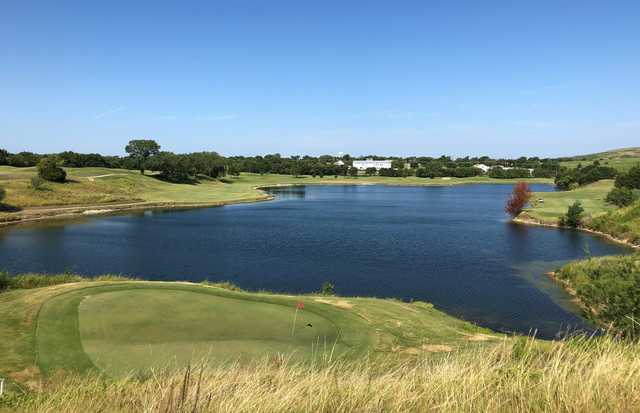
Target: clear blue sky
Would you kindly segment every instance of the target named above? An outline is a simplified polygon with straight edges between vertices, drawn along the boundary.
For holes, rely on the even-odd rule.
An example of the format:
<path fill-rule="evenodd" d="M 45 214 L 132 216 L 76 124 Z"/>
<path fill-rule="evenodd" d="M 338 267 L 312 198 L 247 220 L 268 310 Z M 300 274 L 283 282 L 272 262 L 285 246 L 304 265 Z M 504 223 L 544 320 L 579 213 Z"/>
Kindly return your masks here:
<path fill-rule="evenodd" d="M 145 137 L 158 140 L 167 151 L 215 150 L 225 154 L 316 154 L 344 152 L 354 154 L 487 155 L 502 156 L 531 155 L 553 156 L 640 145 L 640 1 L 625 1 L 327 1 L 250 1 L 238 0 L 193 2 L 131 1 L 25 1 L 3 0 L 0 4 L 0 146 L 15 151 L 52 152 L 66 150 L 120 154 L 128 139 Z"/>

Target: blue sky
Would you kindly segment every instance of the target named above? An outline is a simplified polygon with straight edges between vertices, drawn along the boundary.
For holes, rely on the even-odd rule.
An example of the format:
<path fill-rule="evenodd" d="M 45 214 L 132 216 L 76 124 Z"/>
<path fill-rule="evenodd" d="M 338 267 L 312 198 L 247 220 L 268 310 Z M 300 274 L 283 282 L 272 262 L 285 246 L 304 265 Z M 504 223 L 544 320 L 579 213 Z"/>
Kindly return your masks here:
<path fill-rule="evenodd" d="M 554 156 L 640 145 L 640 1 L 501 1 L 250 1 L 240 0 L 189 2 L 135 1 L 73 2 L 65 1 L 32 2 L 5 0 L 0 3 L 0 146 L 15 151 L 53 152 L 67 150 L 121 154 L 128 139 L 145 137 L 158 140 L 164 149 L 178 152 L 213 150 L 226 154 L 318 154 L 344 152 L 354 154 L 484 155 L 503 156 L 535 155 Z"/>

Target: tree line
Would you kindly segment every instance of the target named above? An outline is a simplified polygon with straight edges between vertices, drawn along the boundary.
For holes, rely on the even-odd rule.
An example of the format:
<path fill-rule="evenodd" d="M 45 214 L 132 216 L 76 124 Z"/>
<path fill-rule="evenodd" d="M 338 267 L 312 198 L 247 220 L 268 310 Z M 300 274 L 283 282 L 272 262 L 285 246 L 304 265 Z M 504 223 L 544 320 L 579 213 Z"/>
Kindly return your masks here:
<path fill-rule="evenodd" d="M 363 172 L 367 175 L 375 175 L 397 177 L 413 176 L 426 178 L 449 177 L 463 178 L 484 175 L 483 171 L 473 165 L 482 164 L 493 167 L 486 175 L 495 178 L 520 178 L 539 177 L 554 178 L 561 169 L 558 162 L 552 159 L 541 159 L 537 157 L 510 159 L 493 159 L 487 156 L 455 158 L 444 156 L 438 158 L 428 157 L 385 157 L 374 155 L 356 158 L 349 155 L 295 156 L 286 157 L 277 153 L 260 156 L 237 156 L 223 157 L 215 152 L 201 152 L 186 154 L 176 154 L 162 150 L 158 143 L 152 140 L 132 140 L 125 148 L 127 156 L 106 156 L 95 153 L 85 154 L 68 151 L 55 154 L 38 154 L 30 152 L 13 153 L 0 149 L 0 164 L 18 167 L 35 167 L 43 158 L 54 158 L 59 166 L 70 167 L 101 167 L 133 170 L 143 168 L 159 171 L 165 179 L 176 182 L 184 182 L 197 175 L 204 175 L 216 178 L 226 174 L 237 175 L 242 172 L 262 174 L 277 174 L 319 176 L 346 176 L 360 174 L 351 164 L 357 159 L 391 159 L 393 167 L 377 171 L 373 168 Z"/>

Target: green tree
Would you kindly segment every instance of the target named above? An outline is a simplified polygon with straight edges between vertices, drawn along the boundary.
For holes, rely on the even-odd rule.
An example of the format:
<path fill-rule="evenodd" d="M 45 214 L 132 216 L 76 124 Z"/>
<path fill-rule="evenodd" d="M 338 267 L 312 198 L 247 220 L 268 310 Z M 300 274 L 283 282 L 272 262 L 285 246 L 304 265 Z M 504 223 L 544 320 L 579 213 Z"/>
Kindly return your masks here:
<path fill-rule="evenodd" d="M 38 172 L 38 176 L 45 180 L 53 182 L 65 182 L 66 178 L 66 173 L 63 169 L 58 166 L 55 158 L 51 157 L 46 157 L 39 161 L 37 168 Z"/>
<path fill-rule="evenodd" d="M 579 201 L 577 201 L 568 208 L 566 215 L 560 218 L 560 225 L 571 228 L 576 228 L 580 226 L 582 222 L 582 218 L 584 211 L 584 209 Z"/>
<path fill-rule="evenodd" d="M 371 176 L 377 175 L 377 169 L 372 167 L 368 168 L 366 168 L 365 173 L 366 175 Z"/>
<path fill-rule="evenodd" d="M 626 187 L 615 187 L 607 194 L 606 201 L 611 204 L 615 205 L 619 207 L 624 207 L 629 205 L 634 202 L 637 197 L 634 192 L 630 189 Z"/>
<path fill-rule="evenodd" d="M 0 188 L 0 204 L 2 204 L 2 202 L 5 198 L 6 196 L 6 192 L 1 186 Z"/>
<path fill-rule="evenodd" d="M 636 165 L 630 169 L 627 173 L 618 175 L 615 182 L 615 187 L 619 188 L 640 189 L 640 165 Z"/>
<path fill-rule="evenodd" d="M 141 173 L 144 174 L 145 166 L 146 162 L 149 158 L 158 154 L 160 150 L 160 145 L 153 140 L 146 140 L 143 139 L 139 140 L 131 140 L 125 148 L 126 153 L 130 155 L 136 162 Z"/>
<path fill-rule="evenodd" d="M 321 294 L 324 295 L 335 295 L 335 286 L 332 282 L 328 281 L 324 281 L 321 287 Z"/>

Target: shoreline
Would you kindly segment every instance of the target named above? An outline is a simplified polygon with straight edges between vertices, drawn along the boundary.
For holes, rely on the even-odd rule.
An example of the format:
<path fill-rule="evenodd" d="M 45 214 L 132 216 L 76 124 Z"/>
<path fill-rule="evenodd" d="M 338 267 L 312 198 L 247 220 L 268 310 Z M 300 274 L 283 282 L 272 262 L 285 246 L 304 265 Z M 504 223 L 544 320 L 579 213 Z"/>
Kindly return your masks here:
<path fill-rule="evenodd" d="M 17 212 L 11 212 L 4 216 L 0 216 L 0 228 L 16 225 L 51 221 L 65 219 L 73 219 L 103 215 L 125 214 L 131 212 L 149 210 L 174 210 L 217 207 L 229 205 L 262 202 L 274 200 L 276 197 L 265 192 L 270 189 L 312 185 L 323 186 L 372 186 L 376 185 L 406 187 L 443 187 L 463 185 L 485 185 L 498 184 L 503 185 L 512 184 L 512 182 L 459 182 L 454 180 L 450 182 L 440 183 L 425 182 L 425 184 L 394 182 L 390 183 L 365 181 L 357 182 L 346 182 L 341 179 L 336 182 L 299 182 L 267 184 L 253 187 L 254 190 L 261 192 L 250 198 L 238 199 L 223 201 L 199 202 L 150 201 L 106 203 L 102 204 L 74 205 L 45 206 L 29 207 Z"/>
<path fill-rule="evenodd" d="M 25 208 L 26 215 L 18 215 L 22 213 L 17 211 L 16 216 L 8 216 L 0 218 L 0 228 L 16 225 L 67 219 L 74 219 L 90 217 L 101 215 L 105 216 L 108 215 L 125 214 L 130 212 L 150 210 L 172 210 L 210 208 L 228 205 L 251 203 L 269 201 L 275 199 L 272 195 L 264 194 L 251 198 L 224 201 L 200 202 L 151 202 L 96 204 L 80 206 L 38 207 L 30 210 Z M 44 211 L 38 214 L 38 210 Z"/>
<path fill-rule="evenodd" d="M 579 231 L 584 232 L 604 238 L 611 242 L 623 245 L 635 250 L 640 250 L 640 245 L 636 244 L 624 239 L 618 238 L 610 234 L 581 226 L 574 229 Z M 538 220 L 528 215 L 525 217 L 517 217 L 512 219 L 511 222 L 521 225 L 537 226 L 550 228 L 571 230 L 574 228 L 564 228 L 556 224 Z"/>

